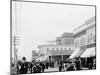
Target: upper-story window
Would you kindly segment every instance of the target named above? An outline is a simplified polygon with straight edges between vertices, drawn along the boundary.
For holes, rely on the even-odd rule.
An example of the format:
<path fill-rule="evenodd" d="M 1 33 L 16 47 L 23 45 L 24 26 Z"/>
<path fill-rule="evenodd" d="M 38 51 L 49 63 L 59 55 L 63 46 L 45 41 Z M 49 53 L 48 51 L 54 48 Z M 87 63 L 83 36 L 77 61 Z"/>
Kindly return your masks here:
<path fill-rule="evenodd" d="M 75 40 L 75 47 L 79 47 L 79 41 L 77 40 Z"/>
<path fill-rule="evenodd" d="M 95 42 L 95 35 L 92 33 L 91 32 L 88 36 L 87 40 L 87 44 L 91 44 L 91 43 Z"/>
<path fill-rule="evenodd" d="M 54 50 L 54 48 L 51 49 Z"/>
<path fill-rule="evenodd" d="M 71 48 L 68 49 L 71 50 Z"/>
<path fill-rule="evenodd" d="M 96 37 L 94 33 L 93 35 L 93 41 L 95 44 L 96 41 Z"/>
<path fill-rule="evenodd" d="M 49 48 L 47 48 L 47 53 L 49 50 Z"/>
<path fill-rule="evenodd" d="M 58 48 L 55 49 L 58 50 Z"/>
<path fill-rule="evenodd" d="M 66 51 L 66 48 L 65 49 Z"/>
<path fill-rule="evenodd" d="M 83 36 L 80 40 L 80 46 L 84 46 L 85 44 L 85 38 Z"/>
<path fill-rule="evenodd" d="M 49 48 L 46 49 L 49 50 Z"/>
<path fill-rule="evenodd" d="M 62 47 L 61 50 L 63 50 Z"/>

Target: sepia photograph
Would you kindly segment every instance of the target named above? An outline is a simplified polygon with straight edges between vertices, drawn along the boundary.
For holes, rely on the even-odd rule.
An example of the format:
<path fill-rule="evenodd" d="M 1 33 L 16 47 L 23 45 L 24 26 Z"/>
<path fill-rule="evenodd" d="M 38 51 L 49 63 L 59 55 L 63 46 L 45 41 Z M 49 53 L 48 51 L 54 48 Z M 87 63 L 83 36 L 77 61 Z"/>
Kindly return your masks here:
<path fill-rule="evenodd" d="M 10 61 L 11 59 L 11 75 L 32 74 L 44 73 L 59 72 L 77 71 L 90 70 L 96 70 L 96 6 L 94 5 L 75 4 L 65 3 L 47 2 L 43 2 L 31 0 L 12 0 L 11 3 L 11 47 L 10 52 L 11 56 Z"/>

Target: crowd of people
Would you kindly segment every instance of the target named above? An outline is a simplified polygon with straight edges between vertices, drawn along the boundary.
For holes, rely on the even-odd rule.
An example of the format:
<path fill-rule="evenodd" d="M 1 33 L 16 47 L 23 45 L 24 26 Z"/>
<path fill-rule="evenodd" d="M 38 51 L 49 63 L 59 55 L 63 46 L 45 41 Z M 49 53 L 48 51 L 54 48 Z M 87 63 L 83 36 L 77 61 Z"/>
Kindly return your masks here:
<path fill-rule="evenodd" d="M 40 61 L 35 61 L 36 60 L 29 62 L 27 62 L 25 57 L 23 57 L 22 61 L 19 61 L 17 62 L 17 68 L 16 68 L 17 74 L 27 74 L 27 73 L 41 73 L 44 72 L 45 69 L 48 69 L 49 67 L 52 67 L 52 65 L 50 65 L 50 62 L 47 61 L 41 61 L 41 62 Z M 12 63 L 12 68 L 14 67 L 14 64 Z M 51 62 L 52 63 L 52 62 Z"/>
<path fill-rule="evenodd" d="M 64 61 L 61 61 L 59 64 L 59 71 L 70 71 L 83 70 L 89 70 L 96 69 L 96 60 L 97 59 L 93 58 L 86 63 L 83 62 L 82 59 L 83 58 L 75 58 L 73 59 L 68 59 Z M 85 64 L 86 66 L 83 65 Z"/>
<path fill-rule="evenodd" d="M 82 70 L 83 66 L 82 67 L 83 60 L 82 62 L 81 58 L 68 59 L 68 57 L 66 60 L 62 61 L 63 60 L 56 61 L 56 64 L 58 65 L 55 66 L 55 62 L 43 61 L 35 61 L 35 60 L 31 62 L 27 62 L 25 56 L 24 58 L 23 56 L 22 61 L 18 61 L 17 63 L 17 67 L 16 65 L 17 69 L 16 67 L 17 74 L 21 74 L 34 73 L 41 73 L 45 72 L 45 69 L 53 68 L 57 67 L 55 68 L 58 68 L 60 72 L 63 71 L 71 71 Z M 96 67 L 96 61 L 97 60 L 93 59 L 93 62 L 89 62 L 89 65 L 88 69 L 95 69 Z M 14 65 L 13 63 L 12 66 L 12 70 L 14 66 Z"/>

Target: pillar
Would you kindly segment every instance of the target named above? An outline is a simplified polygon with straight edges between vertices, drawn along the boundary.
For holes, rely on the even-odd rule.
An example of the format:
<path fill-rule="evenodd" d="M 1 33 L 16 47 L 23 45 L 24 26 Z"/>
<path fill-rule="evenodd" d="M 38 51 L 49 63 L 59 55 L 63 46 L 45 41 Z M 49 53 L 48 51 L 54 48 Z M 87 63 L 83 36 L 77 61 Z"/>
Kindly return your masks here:
<path fill-rule="evenodd" d="M 61 55 L 62 59 L 63 62 L 63 55 Z"/>

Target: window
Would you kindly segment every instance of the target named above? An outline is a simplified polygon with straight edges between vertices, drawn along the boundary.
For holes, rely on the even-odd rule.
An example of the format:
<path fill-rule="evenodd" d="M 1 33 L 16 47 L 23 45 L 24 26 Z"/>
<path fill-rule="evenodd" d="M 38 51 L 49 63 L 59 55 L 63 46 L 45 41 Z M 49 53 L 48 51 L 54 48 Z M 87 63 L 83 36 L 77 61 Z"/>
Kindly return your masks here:
<path fill-rule="evenodd" d="M 54 48 L 51 49 L 54 50 Z"/>
<path fill-rule="evenodd" d="M 46 49 L 49 50 L 49 48 Z"/>
<path fill-rule="evenodd" d="M 57 48 L 56 48 L 57 50 L 59 49 Z"/>
<path fill-rule="evenodd" d="M 95 39 L 93 35 L 93 33 L 90 33 L 88 36 L 88 40 L 87 38 L 88 44 L 94 43 L 93 42 L 94 38 Z"/>
<path fill-rule="evenodd" d="M 68 49 L 71 50 L 71 48 Z"/>
<path fill-rule="evenodd" d="M 66 51 L 66 48 L 65 49 Z"/>
<path fill-rule="evenodd" d="M 47 48 L 47 53 L 49 50 L 49 48 Z"/>
<path fill-rule="evenodd" d="M 80 40 L 80 46 L 84 46 L 85 44 L 85 38 L 83 36 Z"/>
<path fill-rule="evenodd" d="M 75 42 L 75 47 L 79 47 L 79 41 L 77 39 Z"/>
<path fill-rule="evenodd" d="M 62 47 L 61 50 L 63 50 Z"/>
<path fill-rule="evenodd" d="M 96 37 L 94 33 L 93 36 L 93 42 L 96 42 Z"/>

